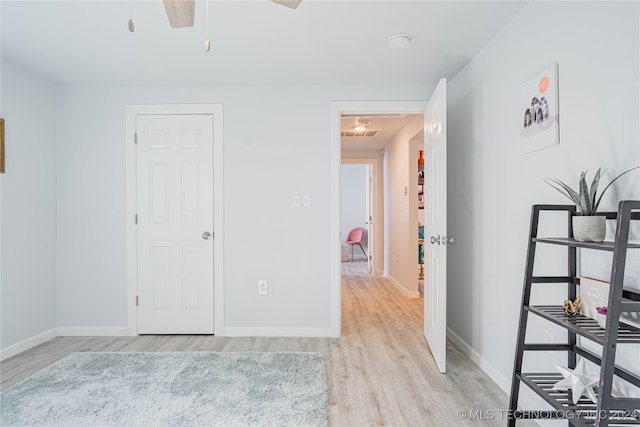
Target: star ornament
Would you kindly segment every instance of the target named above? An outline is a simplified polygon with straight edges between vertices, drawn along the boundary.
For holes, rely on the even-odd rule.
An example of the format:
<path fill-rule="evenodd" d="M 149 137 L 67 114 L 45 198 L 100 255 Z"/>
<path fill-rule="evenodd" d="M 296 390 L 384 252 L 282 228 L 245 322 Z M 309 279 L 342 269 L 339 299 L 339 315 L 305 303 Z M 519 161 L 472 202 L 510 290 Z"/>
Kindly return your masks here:
<path fill-rule="evenodd" d="M 597 398 L 593 386 L 597 384 L 599 380 L 599 376 L 593 376 L 585 375 L 584 368 L 585 370 L 584 360 L 581 359 L 574 370 L 555 365 L 559 372 L 563 375 L 564 379 L 556 383 L 553 387 L 554 390 L 571 390 L 573 402 L 575 405 L 585 393 L 592 402 L 597 403 Z"/>

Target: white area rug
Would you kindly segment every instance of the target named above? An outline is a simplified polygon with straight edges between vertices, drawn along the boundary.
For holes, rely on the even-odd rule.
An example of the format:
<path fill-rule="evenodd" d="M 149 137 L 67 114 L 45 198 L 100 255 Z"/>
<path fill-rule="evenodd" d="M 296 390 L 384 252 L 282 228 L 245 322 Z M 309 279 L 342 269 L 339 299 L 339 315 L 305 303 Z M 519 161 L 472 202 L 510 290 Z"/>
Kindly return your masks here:
<path fill-rule="evenodd" d="M 218 353 L 214 352 L 112 352 L 108 353 L 74 353 L 66 357 L 2 392 L 0 396 L 0 425 L 113 426 L 135 425 L 170 426 L 185 425 L 212 426 L 328 426 L 327 391 L 324 357 L 318 353 L 269 352 Z"/>

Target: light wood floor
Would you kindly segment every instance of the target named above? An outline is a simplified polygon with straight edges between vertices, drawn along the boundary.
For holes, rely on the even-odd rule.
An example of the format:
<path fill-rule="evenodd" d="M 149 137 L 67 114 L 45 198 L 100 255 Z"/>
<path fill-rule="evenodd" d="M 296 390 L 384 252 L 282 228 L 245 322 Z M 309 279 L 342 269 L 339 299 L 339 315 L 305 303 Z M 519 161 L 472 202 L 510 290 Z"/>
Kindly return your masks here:
<path fill-rule="evenodd" d="M 365 261 L 343 263 L 343 312 L 342 335 L 339 339 L 323 338 L 230 338 L 211 336 L 74 337 L 59 337 L 2 362 L 0 366 L 1 388 L 6 388 L 70 353 L 80 351 L 310 351 L 323 353 L 327 361 L 327 376 L 329 388 L 329 416 L 331 426 L 376 426 L 380 425 L 403 426 L 505 426 L 506 422 L 498 411 L 506 409 L 507 396 L 481 371 L 452 345 L 448 350 L 448 374 L 443 375 L 438 372 L 423 335 L 422 300 L 404 298 L 385 277 L 368 275 Z M 476 418 L 475 420 L 461 420 L 458 411 Z"/>

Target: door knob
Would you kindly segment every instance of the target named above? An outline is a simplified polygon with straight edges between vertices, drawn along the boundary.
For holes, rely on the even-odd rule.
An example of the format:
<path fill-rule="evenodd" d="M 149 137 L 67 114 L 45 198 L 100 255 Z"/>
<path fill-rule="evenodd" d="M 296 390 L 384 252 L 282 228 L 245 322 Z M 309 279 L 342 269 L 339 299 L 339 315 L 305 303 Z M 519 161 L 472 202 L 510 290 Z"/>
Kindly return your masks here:
<path fill-rule="evenodd" d="M 440 236 L 431 236 L 430 239 L 431 244 L 436 244 L 436 242 L 439 246 L 441 244 L 440 240 Z"/>
<path fill-rule="evenodd" d="M 212 237 L 212 234 L 210 232 L 206 231 L 202 233 L 202 238 L 206 240 L 207 240 Z"/>
<path fill-rule="evenodd" d="M 451 236 L 450 236 L 446 239 L 448 244 L 453 244 L 455 241 L 455 239 Z"/>

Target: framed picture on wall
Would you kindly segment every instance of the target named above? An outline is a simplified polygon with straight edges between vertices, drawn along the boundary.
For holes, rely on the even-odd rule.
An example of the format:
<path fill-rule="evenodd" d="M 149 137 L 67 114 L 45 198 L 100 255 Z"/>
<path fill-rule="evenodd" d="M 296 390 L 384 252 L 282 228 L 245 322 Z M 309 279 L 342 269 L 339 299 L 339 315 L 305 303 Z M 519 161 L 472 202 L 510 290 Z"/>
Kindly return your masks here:
<path fill-rule="evenodd" d="M 520 108 L 522 121 L 521 133 L 522 153 L 528 153 L 559 144 L 558 85 L 558 64 L 554 64 L 536 75 L 523 84 Z"/>

